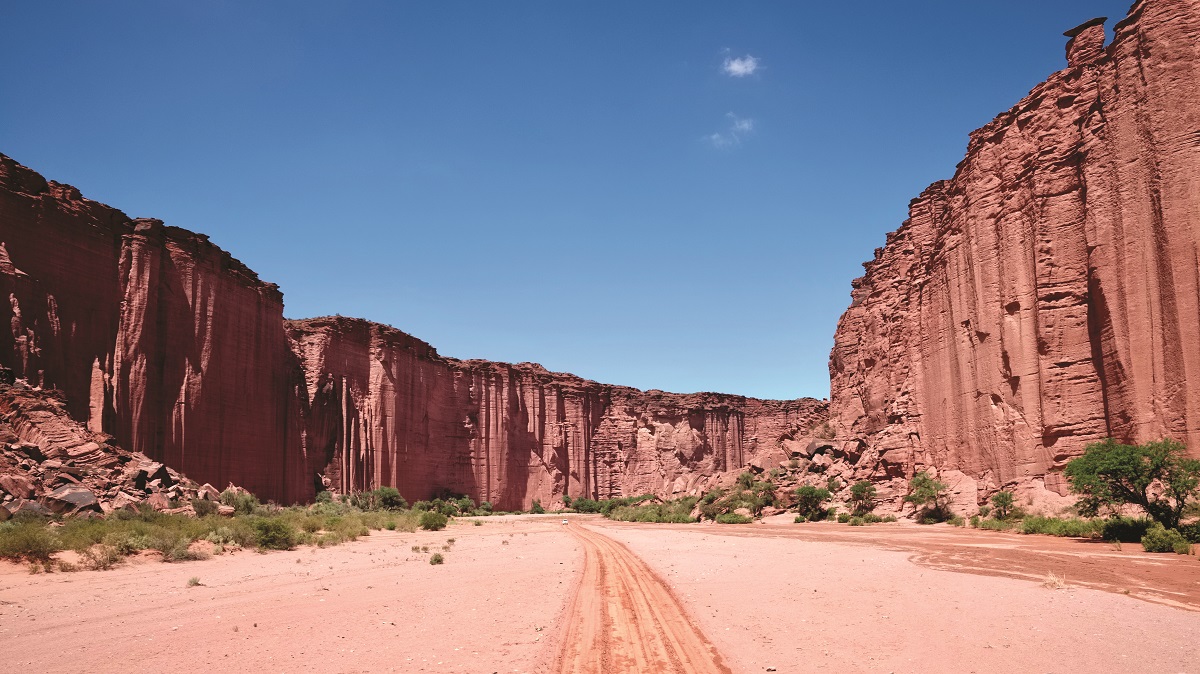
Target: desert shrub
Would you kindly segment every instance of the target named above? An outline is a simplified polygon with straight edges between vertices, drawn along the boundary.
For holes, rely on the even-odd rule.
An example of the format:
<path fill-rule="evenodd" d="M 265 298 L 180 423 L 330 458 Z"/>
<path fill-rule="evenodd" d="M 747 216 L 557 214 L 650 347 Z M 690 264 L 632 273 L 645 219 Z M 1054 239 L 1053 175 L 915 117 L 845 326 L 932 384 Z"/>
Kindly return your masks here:
<path fill-rule="evenodd" d="M 753 522 L 753 518 L 734 513 L 724 513 L 716 517 L 716 522 L 722 524 L 747 524 Z"/>
<path fill-rule="evenodd" d="M 92 570 L 107 570 L 112 568 L 122 560 L 123 556 L 118 549 L 113 546 L 99 544 L 83 551 L 82 554 L 84 566 Z"/>
<path fill-rule="evenodd" d="M 876 514 L 868 512 L 860 516 L 866 524 L 871 524 L 883 522 L 884 518 Z"/>
<path fill-rule="evenodd" d="M 881 523 L 893 523 L 898 521 L 897 517 L 893 515 L 888 515 L 881 518 Z"/>
<path fill-rule="evenodd" d="M 219 505 L 215 502 L 204 499 L 191 499 L 191 505 L 197 517 L 201 517 L 216 514 Z"/>
<path fill-rule="evenodd" d="M 869 481 L 861 480 L 851 486 L 850 505 L 853 512 L 858 515 L 864 515 L 872 511 L 875 507 L 875 501 L 877 493 L 876 487 Z"/>
<path fill-rule="evenodd" d="M 953 514 L 945 520 L 949 524 L 952 526 L 961 527 L 965 526 L 965 520 L 961 515 Z"/>
<path fill-rule="evenodd" d="M 980 506 L 978 516 L 986 518 L 991 512 L 991 506 L 985 504 Z"/>
<path fill-rule="evenodd" d="M 850 513 L 837 513 L 837 521 L 844 524 L 849 522 L 852 516 Z"/>
<path fill-rule="evenodd" d="M 420 517 L 419 524 L 420 528 L 431 531 L 435 531 L 443 529 L 447 525 L 448 519 L 443 513 L 429 511 L 424 513 Z"/>
<path fill-rule="evenodd" d="M 253 514 L 260 505 L 259 501 L 254 495 L 250 493 L 229 488 L 222 492 L 220 496 L 221 503 L 234 508 L 236 514 L 248 515 Z"/>
<path fill-rule="evenodd" d="M 575 511 L 579 513 L 597 513 L 601 512 L 601 504 L 597 501 L 589 498 L 582 497 L 572 500 L 572 506 Z"/>
<path fill-rule="evenodd" d="M 488 501 L 483 501 L 479 504 L 478 511 L 484 515 L 488 515 L 492 514 L 494 508 L 492 503 Z"/>
<path fill-rule="evenodd" d="M 794 523 L 804 523 L 808 521 L 806 517 L 802 515 L 797 515 L 794 519 Z"/>
<path fill-rule="evenodd" d="M 278 518 L 256 518 L 251 524 L 255 530 L 257 546 L 264 549 L 287 550 L 294 548 L 297 543 L 298 532 L 290 523 Z"/>
<path fill-rule="evenodd" d="M 530 513 L 535 514 L 545 514 L 545 510 L 538 500 L 534 500 L 530 509 Z"/>
<path fill-rule="evenodd" d="M 848 521 L 849 526 L 864 526 L 865 523 L 862 517 L 852 516 Z"/>
<path fill-rule="evenodd" d="M 1188 524 L 1182 524 L 1177 528 L 1180 532 L 1189 542 L 1194 543 L 1200 542 L 1200 522 L 1195 522 Z"/>
<path fill-rule="evenodd" d="M 604 516 L 617 521 L 665 523 L 689 523 L 695 521 L 690 514 L 697 501 L 697 497 L 687 497 L 664 503 L 651 503 L 647 504 L 615 507 L 606 512 Z"/>
<path fill-rule="evenodd" d="M 324 503 L 332 503 L 333 501 L 332 492 L 324 490 L 317 493 L 315 499 L 315 503 L 321 504 Z"/>
<path fill-rule="evenodd" d="M 61 549 L 61 543 L 53 531 L 47 527 L 44 520 L 31 518 L 19 518 L 0 525 L 0 557 L 16 560 L 47 563 L 52 554 Z"/>
<path fill-rule="evenodd" d="M 444 556 L 440 553 L 434 553 L 431 557 L 429 561 L 430 565 L 440 565 L 444 563 Z"/>
<path fill-rule="evenodd" d="M 978 528 L 986 530 L 1003 531 L 1010 530 L 1015 527 L 1015 523 L 1005 520 L 985 519 L 981 519 L 978 524 Z"/>
<path fill-rule="evenodd" d="M 978 528 L 981 519 L 980 515 L 974 515 L 969 518 L 969 525 L 973 528 Z"/>
<path fill-rule="evenodd" d="M 933 523 L 944 520 L 947 515 L 944 501 L 946 496 L 947 485 L 935 479 L 925 471 L 916 474 L 910 481 L 910 492 L 904 500 L 913 504 L 922 510 L 921 519 L 922 523 Z"/>
<path fill-rule="evenodd" d="M 1166 552 L 1177 552 L 1187 555 L 1190 550 L 1190 544 L 1177 529 L 1167 529 L 1160 524 L 1156 522 L 1147 531 L 1141 540 L 1142 547 L 1147 552 L 1161 553 Z"/>
<path fill-rule="evenodd" d="M 1022 520 L 1019 531 L 1024 534 L 1043 534 L 1057 536 L 1091 538 L 1101 538 L 1105 523 L 1101 520 L 1094 519 L 1039 517 L 1027 517 Z"/>
<path fill-rule="evenodd" d="M 385 486 L 375 490 L 375 500 L 377 501 L 378 507 L 389 510 L 401 510 L 407 508 L 407 502 L 395 487 Z"/>
<path fill-rule="evenodd" d="M 841 516 L 837 511 L 837 507 L 832 507 L 827 510 L 824 519 L 832 522 L 837 520 Z"/>
<path fill-rule="evenodd" d="M 1015 504 L 1014 495 L 1011 491 L 1004 491 L 998 492 L 991 497 L 991 503 L 995 510 L 995 517 L 1002 520 L 1008 518 Z"/>
<path fill-rule="evenodd" d="M 796 506 L 798 513 L 804 515 L 810 519 L 819 518 L 824 514 L 823 503 L 829 499 L 831 495 L 828 489 L 807 485 L 799 487 L 796 491 Z"/>
<path fill-rule="evenodd" d="M 746 470 L 745 472 L 741 473 L 736 480 L 736 486 L 742 489 L 750 489 L 753 485 L 755 481 L 755 477 L 753 473 Z"/>
<path fill-rule="evenodd" d="M 1154 522 L 1150 518 L 1113 517 L 1104 521 L 1102 532 L 1103 539 L 1107 541 L 1118 541 L 1124 543 L 1136 543 L 1140 541 Z"/>

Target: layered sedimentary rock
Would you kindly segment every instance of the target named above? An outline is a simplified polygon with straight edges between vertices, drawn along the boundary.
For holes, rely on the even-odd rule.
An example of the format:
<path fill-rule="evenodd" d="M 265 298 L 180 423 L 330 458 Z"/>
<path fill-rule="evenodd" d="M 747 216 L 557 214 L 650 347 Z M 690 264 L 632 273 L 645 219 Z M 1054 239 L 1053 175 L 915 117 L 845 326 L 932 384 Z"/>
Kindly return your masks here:
<path fill-rule="evenodd" d="M 1068 32 L 1067 68 L 1054 74 L 1011 109 L 971 135 L 966 156 L 952 179 L 935 183 L 910 204 L 910 219 L 891 235 L 853 285 L 852 304 L 839 323 L 831 359 L 831 411 L 845 443 L 864 448 L 854 473 L 879 479 L 902 478 L 927 467 L 957 476 L 968 496 L 982 495 L 1006 485 L 1051 495 L 1068 492 L 1060 469 L 1090 441 L 1110 436 L 1131 442 L 1167 437 L 1183 440 L 1200 456 L 1200 205 L 1200 3 L 1195 0 L 1142 0 L 1116 28 L 1113 42 L 1105 48 L 1103 20 L 1090 21 Z"/>
<path fill-rule="evenodd" d="M 308 434 L 309 452 L 328 456 L 330 486 L 343 492 L 393 485 L 409 498 L 426 498 L 443 489 L 490 501 L 501 509 L 526 508 L 535 500 L 548 504 L 564 495 L 606 498 L 623 495 L 695 493 L 750 464 L 765 467 L 784 461 L 807 446 L 811 429 L 825 420 L 826 404 L 817 400 L 767 401 L 710 393 L 682 395 L 600 384 L 570 375 L 550 372 L 538 365 L 456 360 L 439 356 L 431 346 L 398 330 L 357 319 L 332 317 L 288 322 L 288 332 L 306 373 L 311 415 Z"/>
<path fill-rule="evenodd" d="M 217 484 L 233 481 L 267 497 L 288 501 L 311 497 L 314 466 L 308 466 L 302 443 L 303 376 L 289 349 L 282 325 L 282 294 L 203 236 L 151 220 L 132 220 L 119 211 L 83 198 L 76 189 L 47 180 L 0 154 L 0 323 L 0 362 L 33 385 L 62 390 L 72 417 L 86 422 L 91 430 L 111 433 L 120 446 L 164 462 L 199 479 Z"/>
<path fill-rule="evenodd" d="M 289 502 L 311 499 L 323 479 L 340 492 L 394 485 L 413 500 L 447 489 L 507 508 L 527 508 L 536 498 L 548 503 L 565 494 L 591 497 L 695 491 L 751 463 L 778 463 L 807 446 L 809 428 L 825 420 L 826 403 L 812 400 L 776 402 L 713 394 L 676 395 L 603 385 L 529 365 L 443 359 L 428 345 L 389 327 L 341 318 L 284 323 L 281 292 L 200 235 L 147 219 L 132 220 L 119 211 L 83 198 L 75 188 L 51 182 L 0 154 L 0 292 L 6 301 L 0 303 L 0 362 L 33 387 L 62 391 L 67 411 L 95 433 L 111 434 L 113 444 L 162 462 L 206 483 L 242 485 L 265 499 Z"/>

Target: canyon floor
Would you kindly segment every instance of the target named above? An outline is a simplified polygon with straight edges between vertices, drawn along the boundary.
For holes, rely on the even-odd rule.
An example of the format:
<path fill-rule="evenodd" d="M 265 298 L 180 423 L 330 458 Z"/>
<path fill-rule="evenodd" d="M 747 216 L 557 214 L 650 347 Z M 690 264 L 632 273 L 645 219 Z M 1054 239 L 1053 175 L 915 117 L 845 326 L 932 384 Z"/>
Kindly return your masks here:
<path fill-rule="evenodd" d="M 481 527 L 459 520 L 443 532 L 379 532 L 344 546 L 271 553 L 239 552 L 191 563 L 165 564 L 147 556 L 111 570 L 30 575 L 21 565 L 0 564 L 0 670 L 38 672 L 205 670 L 361 672 L 756 672 L 957 672 L 1200 671 L 1200 562 L 1194 556 L 1150 555 L 1133 546 L 897 523 L 856 528 L 833 524 L 679 525 L 620 524 L 589 516 L 550 517 L 487 517 Z M 427 563 L 433 551 L 446 556 L 443 566 Z M 1052 573 L 1063 583 L 1046 583 Z"/>

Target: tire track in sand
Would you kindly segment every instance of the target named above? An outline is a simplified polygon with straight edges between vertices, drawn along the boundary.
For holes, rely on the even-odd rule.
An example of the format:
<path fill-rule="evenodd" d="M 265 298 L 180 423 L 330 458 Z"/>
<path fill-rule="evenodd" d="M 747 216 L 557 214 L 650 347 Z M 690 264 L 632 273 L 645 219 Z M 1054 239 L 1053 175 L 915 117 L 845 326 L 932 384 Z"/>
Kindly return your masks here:
<path fill-rule="evenodd" d="M 725 665 L 713 645 L 692 622 L 670 589 L 644 562 L 621 544 L 593 530 L 574 523 L 569 530 L 584 545 L 585 557 L 581 580 L 568 610 L 556 669 L 562 674 L 616 674 L 640 672 L 682 672 L 702 674 L 730 674 L 731 670 Z"/>

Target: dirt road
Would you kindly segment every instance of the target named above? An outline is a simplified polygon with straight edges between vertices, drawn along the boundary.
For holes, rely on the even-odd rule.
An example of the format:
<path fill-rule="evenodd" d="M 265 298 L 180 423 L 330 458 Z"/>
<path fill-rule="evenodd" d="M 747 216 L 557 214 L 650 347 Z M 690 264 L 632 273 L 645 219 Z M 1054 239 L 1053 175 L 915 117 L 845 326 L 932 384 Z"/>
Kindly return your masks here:
<path fill-rule="evenodd" d="M 585 554 L 583 573 L 575 596 L 566 613 L 557 670 L 564 674 L 618 674 L 626 672 L 661 672 L 730 673 L 712 644 L 691 621 L 672 592 L 650 568 L 621 544 L 578 523 L 568 528 L 583 546 Z"/>

